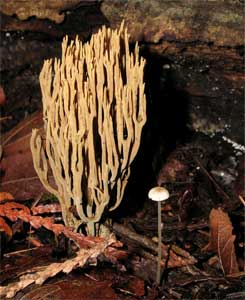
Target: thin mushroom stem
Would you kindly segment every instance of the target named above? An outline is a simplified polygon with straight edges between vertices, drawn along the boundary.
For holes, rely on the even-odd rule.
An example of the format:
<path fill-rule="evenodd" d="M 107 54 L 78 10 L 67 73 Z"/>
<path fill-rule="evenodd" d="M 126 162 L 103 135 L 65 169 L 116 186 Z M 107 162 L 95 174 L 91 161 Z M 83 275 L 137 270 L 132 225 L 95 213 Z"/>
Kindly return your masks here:
<path fill-rule="evenodd" d="M 158 205 L 158 255 L 157 268 L 156 281 L 158 285 L 160 285 L 161 273 L 161 263 L 162 245 L 162 239 L 161 222 L 161 203 L 159 200 Z"/>
<path fill-rule="evenodd" d="M 158 203 L 158 258 L 157 265 L 156 282 L 159 286 L 160 285 L 161 279 L 161 265 L 162 245 L 162 239 L 161 220 L 161 201 L 164 201 L 168 199 L 169 198 L 169 194 L 168 190 L 163 187 L 158 186 L 151 189 L 148 194 L 148 197 L 154 201 L 157 201 Z"/>

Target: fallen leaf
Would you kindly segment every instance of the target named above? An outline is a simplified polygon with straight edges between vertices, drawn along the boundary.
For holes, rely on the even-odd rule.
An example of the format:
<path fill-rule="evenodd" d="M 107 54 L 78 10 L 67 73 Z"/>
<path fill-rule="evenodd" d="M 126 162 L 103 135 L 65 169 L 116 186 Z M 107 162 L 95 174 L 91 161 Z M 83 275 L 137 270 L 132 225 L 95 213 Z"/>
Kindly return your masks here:
<path fill-rule="evenodd" d="M 0 203 L 1 201 L 10 200 L 14 200 L 14 199 L 13 195 L 7 192 L 0 192 Z"/>
<path fill-rule="evenodd" d="M 79 233 L 74 232 L 69 228 L 62 224 L 58 224 L 54 223 L 54 218 L 50 217 L 44 218 L 40 216 L 35 216 L 31 215 L 31 212 L 29 208 L 22 204 L 14 202 L 8 202 L 0 205 L 0 216 L 7 218 L 13 222 L 15 222 L 19 219 L 23 221 L 31 224 L 31 226 L 37 229 L 43 226 L 47 229 L 54 232 L 56 236 L 60 235 L 62 233 L 68 238 L 72 239 L 74 241 L 78 244 L 80 248 L 87 248 L 95 246 L 95 244 L 100 243 L 104 239 L 100 237 L 88 237 L 83 235 Z"/>
<path fill-rule="evenodd" d="M 1 204 L 0 207 L 0 216 L 5 217 L 14 222 L 17 221 L 18 218 L 20 218 L 20 213 L 23 212 L 27 214 L 30 214 L 30 212 L 29 208 L 19 203 L 13 202 L 6 202 L 8 203 Z"/>
<path fill-rule="evenodd" d="M 10 191 L 16 199 L 26 200 L 27 199 L 39 197 L 43 193 L 48 193 L 43 186 L 38 177 L 34 168 L 30 146 L 30 137 L 32 128 L 42 128 L 43 124 L 41 112 L 38 112 L 25 119 L 2 137 L 2 142 L 3 151 L 0 168 L 1 174 L 1 187 L 5 190 Z M 50 184 L 54 184 L 53 176 L 49 176 Z"/>
<path fill-rule="evenodd" d="M 10 227 L 1 216 L 0 218 L 0 231 L 4 231 L 9 238 L 11 238 L 13 233 L 11 228 Z"/>
<path fill-rule="evenodd" d="M 82 267 L 92 258 L 93 262 L 101 254 L 104 252 L 107 247 L 111 245 L 115 241 L 114 237 L 110 236 L 110 237 L 101 240 L 101 242 L 96 244 L 92 248 L 88 249 L 80 249 L 77 253 L 76 257 L 72 258 L 60 263 L 52 263 L 45 267 L 41 270 L 30 274 L 25 274 L 20 277 L 18 282 L 11 283 L 6 286 L 0 286 L 0 296 L 10 298 L 14 297 L 17 292 L 23 289 L 33 283 L 41 285 L 45 281 L 49 278 L 55 277 L 58 273 L 63 272 L 67 274 L 71 272 L 72 270 L 77 268 Z"/>
<path fill-rule="evenodd" d="M 6 95 L 5 97 L 4 88 L 3 90 L 2 86 L 0 86 L 0 106 L 5 104 L 6 100 Z"/>
<path fill-rule="evenodd" d="M 209 244 L 204 249 L 208 251 L 213 251 L 217 253 L 219 258 L 222 269 L 225 275 L 229 275 L 231 274 L 238 273 L 239 271 L 234 245 L 235 235 L 232 235 L 233 228 L 228 214 L 224 212 L 220 209 L 212 209 L 209 217 L 210 219 L 210 239 Z"/>
<path fill-rule="evenodd" d="M 58 299 L 71 300 L 77 299 L 82 300 L 112 300 L 119 299 L 113 288 L 111 286 L 111 282 L 106 280 L 100 281 L 95 281 L 87 277 L 81 275 L 78 280 L 71 277 L 72 276 L 67 275 L 66 278 L 55 283 L 49 283 L 45 285 L 38 287 L 34 287 L 28 292 L 22 296 L 21 300 L 33 300 L 37 299 L 42 300 Z"/>
<path fill-rule="evenodd" d="M 128 260 L 128 253 L 124 250 L 115 249 L 113 246 L 109 246 L 104 252 L 105 257 L 107 257 L 110 261 L 111 263 L 115 264 L 119 261 L 126 261 L 127 258 Z"/>
<path fill-rule="evenodd" d="M 131 277 L 127 287 L 126 289 L 131 292 L 138 297 L 143 297 L 145 294 L 145 283 L 142 279 L 135 277 Z"/>

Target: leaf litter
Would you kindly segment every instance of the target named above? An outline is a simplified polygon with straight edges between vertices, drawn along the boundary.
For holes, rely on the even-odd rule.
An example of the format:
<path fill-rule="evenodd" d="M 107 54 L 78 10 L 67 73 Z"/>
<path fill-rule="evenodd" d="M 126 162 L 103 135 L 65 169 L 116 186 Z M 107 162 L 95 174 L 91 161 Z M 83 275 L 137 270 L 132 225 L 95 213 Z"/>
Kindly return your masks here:
<path fill-rule="evenodd" d="M 239 273 L 239 269 L 236 256 L 234 243 L 236 236 L 232 234 L 233 228 L 229 217 L 227 213 L 226 213 L 220 209 L 212 209 L 210 213 L 210 239 L 209 243 L 205 249 L 205 250 L 209 251 L 213 251 L 218 254 L 219 260 L 223 271 L 225 275 L 229 275 Z"/>
<path fill-rule="evenodd" d="M 52 262 L 45 266 L 41 264 L 34 269 L 28 268 L 13 280 L 7 280 L 0 290 L 7 295 L 7 288 L 11 287 L 8 297 L 32 283 L 41 283 L 52 277 L 55 277 L 64 270 L 72 275 L 71 271 L 81 267 L 85 268 L 98 263 L 102 254 L 104 263 L 108 261 L 123 274 L 130 269 L 138 278 L 144 278 L 137 282 L 135 291 L 114 282 L 112 290 L 109 283 L 104 283 L 108 288 L 108 293 L 114 296 L 116 291 L 127 297 L 144 297 L 144 288 L 148 288 L 149 299 L 155 299 L 164 295 L 175 297 L 191 297 L 184 287 L 197 286 L 197 295 L 201 300 L 203 295 L 212 294 L 212 288 L 203 288 L 204 286 L 218 288 L 219 283 L 227 285 L 227 280 L 234 279 L 229 283 L 232 288 L 230 295 L 235 297 L 240 295 L 240 275 L 242 270 L 241 255 L 238 247 L 241 243 L 241 237 L 237 235 L 242 214 L 240 208 L 242 201 L 234 197 L 218 179 L 212 176 L 218 173 L 208 167 L 209 160 L 217 158 L 217 153 L 213 149 L 213 144 L 207 152 L 207 147 L 196 149 L 194 144 L 177 148 L 168 158 L 167 163 L 162 166 L 158 180 L 161 184 L 169 187 L 173 195 L 166 205 L 172 209 L 162 209 L 164 217 L 163 232 L 164 236 L 162 264 L 165 282 L 155 295 L 151 294 L 152 279 L 155 275 L 155 259 L 154 242 L 152 247 L 148 248 L 138 239 L 134 240 L 124 239 L 118 232 L 117 235 L 124 243 L 115 242 L 106 246 L 100 254 L 95 251 L 93 257 L 93 249 L 101 249 L 98 245 L 105 243 L 104 239 L 97 239 L 87 238 L 70 230 L 61 224 L 56 223 L 56 216 L 60 214 L 59 205 L 51 201 L 47 204 L 42 204 L 30 208 L 17 202 L 39 197 L 44 191 L 34 172 L 28 141 L 32 122 L 41 127 L 42 123 L 40 114 L 31 117 L 5 136 L 1 166 L 4 176 L 2 181 L 4 190 L 12 193 L 0 194 L 0 216 L 1 236 L 5 235 L 9 243 L 16 239 L 13 227 L 21 220 L 36 230 L 45 228 L 56 236 L 63 235 L 72 240 L 79 246 L 79 250 L 74 253 L 75 257 L 69 258 L 61 262 Z M 156 231 L 154 207 L 147 207 L 138 219 L 126 219 L 125 225 L 129 226 L 136 233 L 142 236 L 154 237 Z M 210 240 L 206 249 L 217 254 L 223 274 L 227 276 L 225 280 L 215 267 L 210 266 L 206 263 L 210 257 L 210 251 L 200 251 L 207 242 L 206 234 L 203 230 L 208 229 L 208 216 L 210 220 Z M 243 197 L 242 171 L 238 171 L 240 176 L 234 184 L 234 194 Z M 238 216 L 234 230 L 229 217 L 234 215 Z M 218 203 L 227 210 L 226 214 L 222 209 L 214 210 Z M 65 279 L 62 286 L 69 290 L 69 285 Z M 35 290 L 42 292 L 49 283 Z M 80 257 L 82 264 L 76 262 L 76 257 Z M 95 283 L 89 289 L 96 291 Z M 43 249 L 42 243 L 38 244 L 38 238 L 36 245 Z M 54 289 L 54 294 L 58 289 L 59 281 Z"/>
<path fill-rule="evenodd" d="M 45 267 L 41 270 L 35 273 L 22 275 L 17 283 L 13 283 L 6 286 L 0 286 L 0 297 L 6 296 L 7 298 L 11 298 L 15 296 L 17 292 L 25 288 L 33 283 L 40 285 L 49 278 L 53 277 L 59 273 L 62 272 L 67 274 L 71 272 L 74 268 L 83 267 L 87 263 L 89 259 L 93 261 L 93 265 L 98 256 L 102 254 L 105 249 L 110 245 L 112 245 L 115 241 L 114 237 L 110 236 L 109 238 L 105 239 L 89 249 L 81 249 L 76 253 L 76 257 L 69 259 L 64 262 L 58 263 L 52 263 Z"/>

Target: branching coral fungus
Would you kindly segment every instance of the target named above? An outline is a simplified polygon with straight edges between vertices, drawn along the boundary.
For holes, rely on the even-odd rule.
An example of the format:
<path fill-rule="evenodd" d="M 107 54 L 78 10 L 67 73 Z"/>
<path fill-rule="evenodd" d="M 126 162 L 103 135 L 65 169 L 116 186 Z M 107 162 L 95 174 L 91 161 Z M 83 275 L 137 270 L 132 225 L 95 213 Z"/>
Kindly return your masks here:
<path fill-rule="evenodd" d="M 146 121 L 146 102 L 144 90 L 143 72 L 145 60 L 139 57 L 139 48 L 136 43 L 133 53 L 129 49 L 129 36 L 123 23 L 118 31 L 103 27 L 97 34 L 92 35 L 90 42 L 84 44 L 77 38 L 68 45 L 68 37 L 64 38 L 62 46 L 62 59 L 45 60 L 40 76 L 43 104 L 44 127 L 46 136 L 43 140 L 38 131 L 33 129 L 31 140 L 31 147 L 35 169 L 46 189 L 58 197 L 61 205 L 63 218 L 66 225 L 76 228 L 81 224 L 85 224 L 89 235 L 96 235 L 96 223 L 100 221 L 104 210 L 114 210 L 120 204 L 130 173 L 130 165 L 138 151 L 142 128 Z M 48 182 L 48 172 L 50 168 L 56 183 L 56 188 Z"/>

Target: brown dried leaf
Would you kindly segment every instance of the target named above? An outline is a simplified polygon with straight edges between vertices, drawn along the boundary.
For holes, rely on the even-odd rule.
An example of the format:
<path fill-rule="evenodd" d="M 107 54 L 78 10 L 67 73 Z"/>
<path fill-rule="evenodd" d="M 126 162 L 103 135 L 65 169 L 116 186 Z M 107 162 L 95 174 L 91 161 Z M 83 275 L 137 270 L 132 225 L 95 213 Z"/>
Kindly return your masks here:
<path fill-rule="evenodd" d="M 0 231 L 4 231 L 9 238 L 11 238 L 13 233 L 11 228 L 10 227 L 1 216 L 0 218 Z"/>
<path fill-rule="evenodd" d="M 93 300 L 98 299 L 98 296 L 102 294 L 99 298 L 101 300 L 112 300 L 119 299 L 112 286 L 111 282 L 106 280 L 99 281 L 95 281 L 85 276 L 81 276 L 77 279 L 72 278 L 70 275 L 69 278 L 61 279 L 54 283 L 49 283 L 45 285 L 39 287 L 35 287 L 28 292 L 23 295 L 20 300 L 49 300 L 53 299 L 75 300 L 75 299 L 82 300 Z"/>
<path fill-rule="evenodd" d="M 135 277 L 131 277 L 128 283 L 127 290 L 128 291 L 132 293 L 138 297 L 143 297 L 145 294 L 145 283 L 142 279 Z"/>
<path fill-rule="evenodd" d="M 79 246 L 81 248 L 93 247 L 96 243 L 100 243 L 103 239 L 104 238 L 98 237 L 90 237 L 88 236 L 86 237 L 81 234 L 73 232 L 73 231 L 66 227 L 64 227 L 62 232 L 63 232 L 65 236 L 71 239 L 76 242 Z"/>
<path fill-rule="evenodd" d="M 124 250 L 120 250 L 113 247 L 113 245 L 108 247 L 107 248 L 104 252 L 105 257 L 106 257 L 114 264 L 115 264 L 119 261 L 125 260 L 124 261 L 128 258 L 128 253 Z"/>
<path fill-rule="evenodd" d="M 95 244 L 100 243 L 103 239 L 99 237 L 91 238 L 93 237 L 86 237 L 79 233 L 74 232 L 70 229 L 61 224 L 55 224 L 53 217 L 48 217 L 44 218 L 40 216 L 35 216 L 31 215 L 29 208 L 21 204 L 14 202 L 8 202 L 0 205 L 0 216 L 5 217 L 14 222 L 15 222 L 19 219 L 25 222 L 30 223 L 36 230 L 42 226 L 49 230 L 53 231 L 56 236 L 62 233 L 68 238 L 72 239 L 74 241 L 78 244 L 80 248 L 87 248 L 95 246 Z"/>
<path fill-rule="evenodd" d="M 1 204 L 0 207 L 0 216 L 5 217 L 14 222 L 19 218 L 21 212 L 28 215 L 30 214 L 30 212 L 29 208 L 19 203 L 13 202 L 6 202 L 8 203 Z"/>
<path fill-rule="evenodd" d="M 49 193 L 44 188 L 38 177 L 34 168 L 30 146 L 31 128 L 37 128 L 41 129 L 43 125 L 42 113 L 38 112 L 20 122 L 17 126 L 3 136 L 2 139 L 3 153 L 0 167 L 1 175 L 1 187 L 6 190 L 10 191 L 16 199 L 26 200 L 27 199 L 39 197 L 43 193 Z M 53 176 L 50 176 L 50 182 L 54 184 Z"/>
<path fill-rule="evenodd" d="M 77 256 L 66 261 L 61 263 L 53 263 L 49 265 L 42 270 L 32 274 L 21 275 L 19 282 L 10 284 L 6 286 L 0 286 L 0 296 L 10 298 L 14 297 L 17 292 L 23 289 L 32 283 L 41 284 L 49 278 L 53 277 L 60 272 L 69 273 L 75 268 L 82 267 L 91 259 L 94 261 L 100 254 L 104 252 L 107 247 L 111 245 L 115 241 L 114 237 L 110 236 L 109 238 L 105 239 L 101 239 L 100 243 L 95 244 L 93 248 L 87 249 L 82 249 L 78 251 Z"/>
<path fill-rule="evenodd" d="M 3 90 L 2 86 L 0 86 L 0 106 L 4 105 L 6 102 L 6 97 L 4 92 L 4 88 Z"/>
<path fill-rule="evenodd" d="M 210 250 L 216 252 L 218 255 L 222 269 L 225 275 L 229 275 L 231 274 L 238 273 L 239 271 L 234 245 L 235 235 L 232 235 L 233 228 L 230 220 L 228 214 L 224 212 L 220 209 L 212 209 L 210 215 L 210 239 L 209 243 L 205 249 L 206 250 Z"/>
<path fill-rule="evenodd" d="M 0 203 L 1 201 L 10 200 L 14 200 L 14 199 L 13 195 L 7 192 L 0 192 Z"/>

